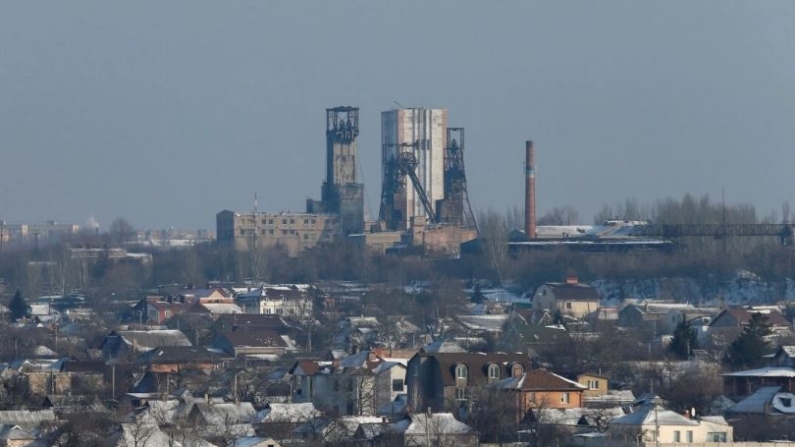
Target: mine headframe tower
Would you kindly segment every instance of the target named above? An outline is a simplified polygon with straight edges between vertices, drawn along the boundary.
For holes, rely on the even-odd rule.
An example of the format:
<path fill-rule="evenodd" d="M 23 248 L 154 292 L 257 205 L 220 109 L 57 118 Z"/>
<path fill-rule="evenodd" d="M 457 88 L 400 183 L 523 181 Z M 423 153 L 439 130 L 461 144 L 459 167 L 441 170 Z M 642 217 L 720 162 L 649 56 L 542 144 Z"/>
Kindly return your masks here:
<path fill-rule="evenodd" d="M 467 187 L 464 160 L 465 134 L 463 128 L 447 128 L 447 139 L 448 145 L 445 149 L 444 158 L 444 199 L 437 201 L 438 218 L 440 222 L 451 225 L 477 229 L 476 221 L 470 204 Z"/>
<path fill-rule="evenodd" d="M 386 164 L 384 183 L 382 190 L 380 213 L 379 219 L 385 221 L 388 228 L 396 229 L 405 220 L 405 209 L 398 209 L 397 204 L 405 203 L 406 185 L 406 176 L 410 179 L 428 217 L 428 223 L 438 223 L 438 216 L 416 172 L 418 161 L 415 153 L 420 143 L 416 141 L 412 143 L 401 143 L 397 145 L 399 149 L 396 157 L 389 160 Z"/>

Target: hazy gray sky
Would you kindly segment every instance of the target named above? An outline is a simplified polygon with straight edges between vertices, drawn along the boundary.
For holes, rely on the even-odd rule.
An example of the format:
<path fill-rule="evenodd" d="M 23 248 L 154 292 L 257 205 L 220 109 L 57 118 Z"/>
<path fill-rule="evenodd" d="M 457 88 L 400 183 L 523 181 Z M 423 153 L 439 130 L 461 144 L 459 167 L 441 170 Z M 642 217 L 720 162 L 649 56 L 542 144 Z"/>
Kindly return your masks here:
<path fill-rule="evenodd" d="M 303 210 L 306 197 L 319 197 L 324 174 L 324 108 L 348 104 L 361 108 L 360 154 L 370 211 L 377 216 L 380 193 L 380 111 L 401 105 L 449 108 L 450 125 L 467 128 L 466 165 L 473 207 L 501 210 L 522 204 L 524 139 L 537 142 L 538 212 L 569 203 L 589 222 L 601 206 L 635 196 L 641 203 L 688 192 L 719 198 L 724 185 L 728 202 L 754 202 L 761 215 L 781 208 L 782 201 L 793 200 L 795 152 L 795 2 L 790 1 L 460 1 L 167 1 L 108 2 L 100 1 L 0 2 L 0 218 L 13 222 L 55 219 L 83 224 L 93 214 L 105 228 L 115 216 L 124 216 L 138 228 L 214 228 L 215 213 L 223 209 L 250 210 L 254 191 L 259 191 L 260 210 Z"/>

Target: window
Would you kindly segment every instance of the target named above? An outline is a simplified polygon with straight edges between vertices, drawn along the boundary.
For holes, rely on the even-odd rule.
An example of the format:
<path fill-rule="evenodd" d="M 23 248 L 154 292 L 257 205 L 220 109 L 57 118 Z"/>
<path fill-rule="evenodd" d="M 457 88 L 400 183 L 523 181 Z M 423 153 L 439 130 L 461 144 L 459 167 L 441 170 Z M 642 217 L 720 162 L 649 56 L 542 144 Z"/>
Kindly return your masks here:
<path fill-rule="evenodd" d="M 267 220 L 266 219 L 262 219 L 261 223 L 263 224 L 263 225 L 267 223 Z"/>
<path fill-rule="evenodd" d="M 466 400 L 466 397 L 465 388 L 456 388 L 455 391 L 455 399 L 460 401 L 461 400 Z"/>
<path fill-rule="evenodd" d="M 309 223 L 309 220 L 308 219 L 304 219 L 303 222 L 305 225 Z"/>
<path fill-rule="evenodd" d="M 707 442 L 726 442 L 726 432 L 709 432 L 707 435 Z"/>
<path fill-rule="evenodd" d="M 498 365 L 494 364 L 490 364 L 488 367 L 488 376 L 490 381 L 492 381 L 499 380 L 500 376 L 500 368 Z"/>
<path fill-rule="evenodd" d="M 285 225 L 287 224 L 287 219 L 282 219 L 282 224 Z"/>
<path fill-rule="evenodd" d="M 290 224 L 294 224 L 295 222 L 295 220 L 294 219 L 290 219 Z"/>
<path fill-rule="evenodd" d="M 570 393 L 561 393 L 560 398 L 560 402 L 563 403 L 567 404 L 570 403 Z"/>
<path fill-rule="evenodd" d="M 572 303 L 570 302 L 566 302 L 566 309 L 572 309 Z"/>
<path fill-rule="evenodd" d="M 792 406 L 792 398 L 790 398 L 780 397 L 779 399 L 780 401 L 783 406 L 788 408 Z"/>
<path fill-rule="evenodd" d="M 309 235 L 307 234 L 303 234 L 303 238 L 304 240 L 308 240 L 309 239 Z"/>
<path fill-rule="evenodd" d="M 311 219 L 311 224 L 315 224 L 316 223 L 316 219 Z"/>
<path fill-rule="evenodd" d="M 512 377 L 518 377 L 522 375 L 524 371 L 523 365 L 516 363 L 512 365 L 511 369 L 511 373 Z"/>
<path fill-rule="evenodd" d="M 589 390 L 594 390 L 599 389 L 599 380 L 588 380 L 587 384 Z"/>
<path fill-rule="evenodd" d="M 274 234 L 274 230 L 270 229 L 272 230 L 268 230 L 268 234 L 272 234 L 270 235 Z"/>
<path fill-rule="evenodd" d="M 404 389 L 404 384 L 403 379 L 393 379 L 392 382 L 392 391 L 397 392 L 402 392 Z"/>
<path fill-rule="evenodd" d="M 457 380 L 458 379 L 467 379 L 467 367 L 464 365 L 461 364 L 457 365 L 455 371 Z"/>
<path fill-rule="evenodd" d="M 679 443 L 681 442 L 681 434 L 679 430 L 675 430 L 677 431 L 674 431 L 674 441 L 672 442 Z"/>
<path fill-rule="evenodd" d="M 688 430 L 686 434 L 687 437 L 686 442 L 691 443 L 693 442 L 693 432 L 692 430 Z"/>
<path fill-rule="evenodd" d="M 272 225 L 274 223 L 273 219 L 268 219 L 268 222 L 267 223 Z"/>
<path fill-rule="evenodd" d="M 170 318 L 171 316 L 171 311 L 169 310 L 165 310 L 164 315 L 165 313 L 165 318 Z"/>

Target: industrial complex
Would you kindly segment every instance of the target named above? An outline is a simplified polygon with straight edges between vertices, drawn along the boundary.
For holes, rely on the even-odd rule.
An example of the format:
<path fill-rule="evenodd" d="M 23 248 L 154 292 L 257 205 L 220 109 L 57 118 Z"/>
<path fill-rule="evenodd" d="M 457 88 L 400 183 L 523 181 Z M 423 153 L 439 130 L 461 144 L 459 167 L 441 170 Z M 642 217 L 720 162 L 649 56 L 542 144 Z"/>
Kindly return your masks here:
<path fill-rule="evenodd" d="M 376 252 L 406 252 L 442 256 L 458 256 L 462 243 L 476 239 L 478 232 L 467 190 L 464 162 L 464 128 L 448 128 L 448 111 L 444 109 L 405 108 L 382 112 L 382 187 L 379 220 L 366 222 L 364 215 L 364 185 L 358 181 L 357 167 L 359 124 L 359 108 L 346 106 L 326 109 L 326 178 L 321 187 L 321 200 L 307 199 L 306 213 L 285 213 L 259 212 L 255 204 L 254 211 L 243 213 L 224 210 L 216 215 L 217 241 L 221 244 L 244 250 L 281 246 L 293 257 L 305 249 L 346 237 Z"/>

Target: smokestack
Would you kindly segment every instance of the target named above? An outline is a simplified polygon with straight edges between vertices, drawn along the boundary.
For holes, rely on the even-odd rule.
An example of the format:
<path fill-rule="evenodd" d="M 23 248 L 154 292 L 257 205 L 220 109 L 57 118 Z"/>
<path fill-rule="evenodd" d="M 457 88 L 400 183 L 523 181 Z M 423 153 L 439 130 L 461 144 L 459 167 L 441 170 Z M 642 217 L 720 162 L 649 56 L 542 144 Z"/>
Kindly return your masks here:
<path fill-rule="evenodd" d="M 535 197 L 535 167 L 533 142 L 529 140 L 526 143 L 526 169 L 525 208 L 525 235 L 528 240 L 536 238 L 536 220 Z"/>

